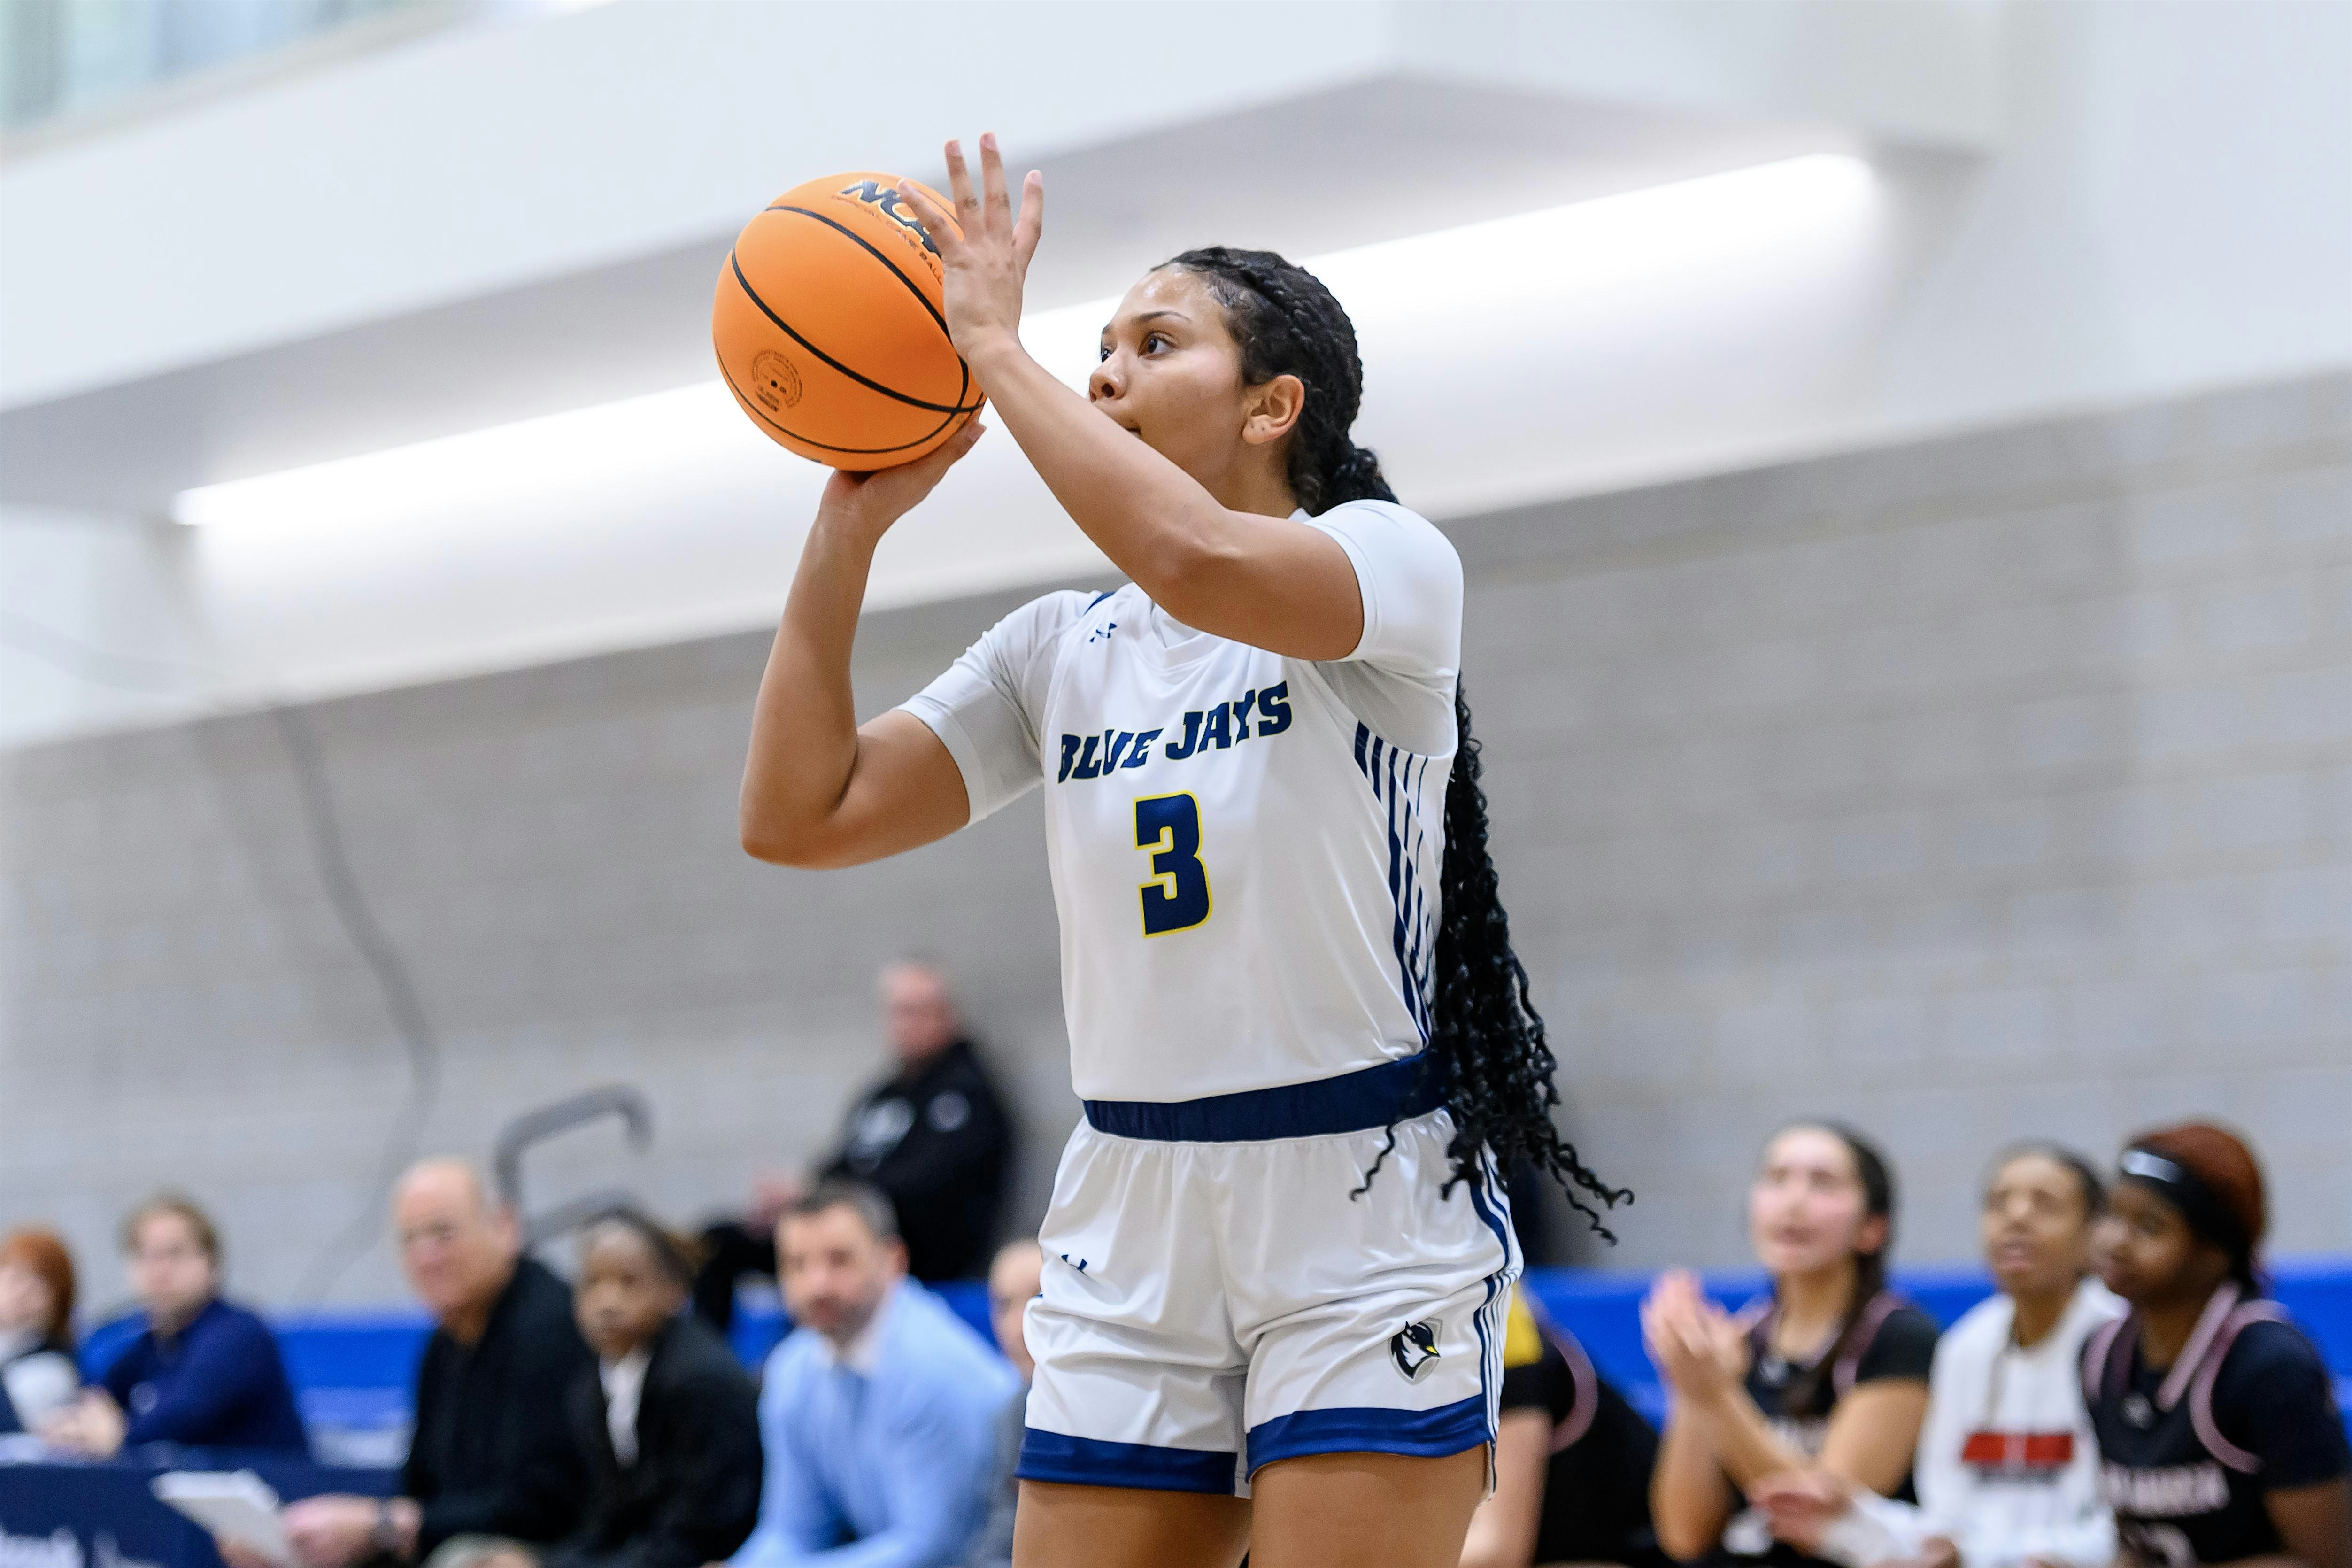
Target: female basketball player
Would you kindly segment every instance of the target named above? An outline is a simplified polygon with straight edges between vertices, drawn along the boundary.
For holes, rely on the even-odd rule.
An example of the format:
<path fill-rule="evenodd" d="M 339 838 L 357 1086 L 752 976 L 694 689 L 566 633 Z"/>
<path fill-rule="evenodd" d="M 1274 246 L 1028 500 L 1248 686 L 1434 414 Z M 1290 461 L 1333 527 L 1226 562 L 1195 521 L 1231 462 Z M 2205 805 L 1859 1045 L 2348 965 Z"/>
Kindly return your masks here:
<path fill-rule="evenodd" d="M 1031 174 L 1016 224 L 993 139 L 982 139 L 981 192 L 949 143 L 954 214 L 900 186 L 943 256 L 949 329 L 985 395 L 1069 515 L 1133 581 L 1112 594 L 1053 593 L 1010 615 L 908 705 L 857 726 L 848 675 L 852 639 L 875 544 L 979 437 L 976 426 L 920 463 L 831 480 L 807 542 L 760 694 L 743 796 L 743 839 L 753 855 L 802 866 L 853 865 L 937 839 L 1043 784 L 1076 1089 L 1086 1100 L 1041 1237 L 1049 1266 L 1024 1335 L 1035 1361 L 1014 1555 L 1020 1565 L 1453 1565 L 1486 1480 L 1507 1300 L 1517 1268 L 1495 1163 L 1522 1154 L 1610 1199 L 1550 1125 L 1553 1062 L 1507 939 L 1457 675 L 1462 571 L 1444 536 L 1394 502 L 1372 456 L 1349 441 L 1361 376 L 1348 318 L 1315 279 L 1266 252 L 1194 250 L 1147 274 L 1118 305 L 1083 398 L 1028 357 L 1017 338 L 1024 272 L 1040 237 L 1042 179 Z"/>
<path fill-rule="evenodd" d="M 2099 1240 L 2101 1274 L 2132 1310 L 2090 1339 L 2082 1365 L 2089 1412 L 2127 1561 L 2155 1568 L 2259 1560 L 2327 1568 L 2352 1565 L 2352 1459 L 2324 1361 L 2274 1303 L 2263 1300 L 2254 1260 L 2268 1219 L 2262 1173 L 2243 1142 L 2221 1129 L 2192 1122 L 2144 1135 L 2125 1148 Z"/>
<path fill-rule="evenodd" d="M 1785 1129 L 1769 1142 L 1748 1194 L 1751 1243 L 1771 1278 L 1771 1295 L 1734 1317 L 1708 1303 L 1688 1273 L 1664 1276 L 1642 1309 L 1645 1344 L 1674 1395 L 1653 1481 L 1653 1511 L 1660 1543 L 1685 1560 L 1724 1551 L 1790 1564 L 1814 1561 L 1773 1540 L 1763 1513 L 1738 1513 L 1743 1492 L 1765 1478 L 1816 1468 L 1883 1495 L 1905 1495 L 1925 1408 L 1937 1331 L 1932 1320 L 1892 1293 L 1885 1277 L 1894 1216 L 1893 1182 L 1882 1155 L 1856 1132 L 1832 1123 L 1804 1122 Z"/>

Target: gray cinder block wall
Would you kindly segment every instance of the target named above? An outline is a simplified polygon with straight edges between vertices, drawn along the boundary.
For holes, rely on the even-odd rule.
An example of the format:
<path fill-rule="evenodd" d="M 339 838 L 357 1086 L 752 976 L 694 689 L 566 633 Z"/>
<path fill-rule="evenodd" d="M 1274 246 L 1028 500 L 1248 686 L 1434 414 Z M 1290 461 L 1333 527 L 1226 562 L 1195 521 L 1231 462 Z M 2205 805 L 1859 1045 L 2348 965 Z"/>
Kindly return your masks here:
<path fill-rule="evenodd" d="M 2054 1135 L 2106 1156 L 2135 1129 L 2198 1112 L 2239 1123 L 2268 1163 L 2279 1249 L 2352 1248 L 2352 379 L 2336 375 L 1577 502 L 1463 529 L 1475 583 L 1467 646 L 1517 936 L 1566 1047 L 1576 1131 L 1601 1169 L 1638 1187 L 1617 1262 L 1741 1259 L 1740 1182 L 1769 1131 L 1795 1115 L 1841 1115 L 1885 1142 L 1904 1184 L 1898 1251 L 1918 1260 L 1968 1256 L 1982 1163 L 2006 1140 Z"/>
<path fill-rule="evenodd" d="M 1530 509 L 1452 524 L 1471 576 L 1466 664 L 1514 928 L 1562 1050 L 1572 1130 L 1600 1169 L 1640 1190 L 1605 1265 L 1741 1262 L 1740 1185 L 1762 1137 L 1790 1116 L 1835 1113 L 1883 1140 L 1905 1181 L 1900 1254 L 1918 1261 L 1968 1257 L 1979 1168 L 2007 1138 L 2056 1134 L 2103 1154 L 2140 1124 L 2200 1112 L 2244 1126 L 2269 1164 L 2282 1250 L 2352 1249 L 2352 377 L 2333 374 Z M 878 1053 L 870 972 L 906 948 L 947 954 L 1028 1124 L 1019 1218 L 1034 1217 L 1072 1120 L 1036 800 L 898 862 L 824 875 L 755 867 L 734 847 L 733 796 L 765 636 L 740 636 L 310 706 L 306 710 L 362 887 L 440 1041 L 425 1145 L 478 1153 L 514 1112 L 603 1081 L 637 1084 L 656 1108 L 652 1152 L 626 1153 L 609 1127 L 576 1132 L 532 1169 L 547 1198 L 617 1180 L 682 1219 L 730 1202 L 756 1170 L 814 1153 Z M 0 759 L 6 853 L 0 1052 L 0 1225 L 44 1217 L 74 1236 L 101 1301 L 119 1295 L 110 1221 L 142 1190 L 173 1181 L 218 1207 L 245 1291 L 278 1302 L 316 1290 L 334 1237 L 366 1209 L 412 1076 L 381 995 L 324 895 L 277 721 L 247 716 L 26 749 Z M 864 628 L 858 684 L 869 710 L 911 690 L 1013 599 L 877 615 Z M 366 1229 L 331 1300 L 396 1297 L 391 1252 Z"/>

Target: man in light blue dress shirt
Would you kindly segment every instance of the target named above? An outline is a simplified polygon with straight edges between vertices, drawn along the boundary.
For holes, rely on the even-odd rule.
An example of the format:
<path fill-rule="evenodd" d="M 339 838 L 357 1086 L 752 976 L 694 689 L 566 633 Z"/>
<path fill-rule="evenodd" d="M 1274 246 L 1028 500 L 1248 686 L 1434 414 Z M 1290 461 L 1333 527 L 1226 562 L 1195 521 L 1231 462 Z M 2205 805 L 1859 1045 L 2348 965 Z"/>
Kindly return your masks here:
<path fill-rule="evenodd" d="M 953 1568 L 984 1522 L 989 1502 L 998 1424 L 1020 1387 L 1013 1373 L 942 1302 L 905 1276 L 906 1256 L 887 1199 L 856 1184 L 827 1182 L 786 1213 L 778 1226 L 779 1283 L 797 1327 L 768 1360 L 760 1408 L 765 1465 L 759 1525 L 732 1560 L 735 1568 Z"/>

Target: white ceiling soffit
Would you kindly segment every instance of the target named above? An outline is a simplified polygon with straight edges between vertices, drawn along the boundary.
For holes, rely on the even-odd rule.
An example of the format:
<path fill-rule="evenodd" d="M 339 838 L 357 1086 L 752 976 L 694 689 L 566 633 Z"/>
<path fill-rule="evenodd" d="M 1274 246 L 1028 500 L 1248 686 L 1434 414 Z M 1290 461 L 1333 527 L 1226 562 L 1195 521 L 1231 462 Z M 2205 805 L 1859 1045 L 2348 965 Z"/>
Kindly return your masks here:
<path fill-rule="evenodd" d="M 1560 493 L 1562 478 L 1650 476 L 1758 446 L 1780 451 L 1833 415 L 1889 291 L 1887 193 L 1869 164 L 1850 156 L 1812 155 L 1309 258 L 1355 320 L 1373 376 L 1357 429 L 1412 504 L 1441 519 Z M 223 672 L 223 701 L 262 689 L 304 696 L 367 689 L 773 623 L 825 470 L 780 452 L 707 376 L 697 385 L 222 485 L 182 498 L 186 528 L 156 530 L 210 626 L 206 664 Z M 881 544 L 865 600 L 869 609 L 1110 571 L 1012 443 L 994 432 Z M 1087 379 L 1107 299 L 1031 314 L 1022 334 L 1042 363 L 1074 386 Z M 1527 254 L 1558 258 L 1544 269 L 1519 264 Z"/>
<path fill-rule="evenodd" d="M 823 169 L 888 161 L 924 174 L 935 132 L 999 128 L 1013 158 L 1046 168 L 1050 221 L 1031 288 L 1037 309 L 1115 293 L 1150 264 L 1190 245 L 1236 242 L 1309 255 L 1815 151 L 1895 147 L 1932 154 L 1982 152 L 1994 136 L 1997 7 L 1968 0 L 1916 5 L 1588 1 L 1580 5 L 1252 5 L 1203 26 L 1204 7 L 983 5 L 940 8 L 930 18 L 976 48 L 1018 47 L 1003 78 L 1043 84 L 1016 100 L 992 89 L 911 134 L 895 98 L 886 124 L 861 72 L 799 72 L 788 132 L 777 132 L 775 65 L 860 7 L 611 6 L 539 25 L 438 38 L 387 57 L 16 164 L 0 173 L 0 258 L 12 280 L 0 312 L 0 491 L 8 500 L 156 514 L 179 489 L 676 386 L 709 377 L 709 291 L 739 220 L 778 190 Z M 169 177 L 189 231 L 126 262 L 107 198 Z M 324 145 L 223 171 L 205 159 L 309 128 L 313 110 Z M 573 118 L 555 126 L 517 127 L 517 69 L 531 108 Z M 103 289 L 144 330 L 107 323 L 86 301 Z M 599 226 L 593 192 L 606 163 L 614 196 Z M 274 260 L 262 232 L 310 254 Z M 614 108 L 616 72 L 635 101 Z M 331 89 L 334 111 L 305 97 Z"/>

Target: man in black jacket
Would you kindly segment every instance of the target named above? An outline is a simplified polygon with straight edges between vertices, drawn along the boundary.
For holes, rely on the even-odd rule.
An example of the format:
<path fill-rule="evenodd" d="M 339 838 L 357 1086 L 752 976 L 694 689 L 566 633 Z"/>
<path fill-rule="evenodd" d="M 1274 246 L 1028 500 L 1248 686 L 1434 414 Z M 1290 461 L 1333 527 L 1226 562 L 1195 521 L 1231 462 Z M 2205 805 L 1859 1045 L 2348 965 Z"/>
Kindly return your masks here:
<path fill-rule="evenodd" d="M 843 1143 L 822 1163 L 818 1179 L 846 1178 L 875 1186 L 890 1200 L 908 1254 L 908 1272 L 926 1283 L 975 1277 L 990 1257 L 1013 1147 L 1013 1130 L 1002 1100 L 968 1038 L 939 969 L 921 960 L 905 960 L 886 967 L 880 977 L 883 1008 L 897 1070 L 862 1095 L 846 1116 Z M 750 1212 L 709 1226 L 700 1237 L 704 1260 L 692 1288 L 695 1310 L 722 1336 L 731 1329 L 737 1280 L 747 1275 L 773 1277 L 777 1269 L 774 1225 L 802 1189 L 796 1180 L 768 1178 L 759 1183 Z"/>
<path fill-rule="evenodd" d="M 870 1184 L 891 1199 L 913 1277 L 927 1283 L 976 1277 L 989 1261 L 1012 1152 L 1012 1128 L 1001 1100 L 963 1030 L 942 974 L 929 963 L 909 960 L 890 964 L 881 974 L 882 1001 L 897 1068 L 891 1077 L 869 1089 L 848 1112 L 844 1144 L 820 1172 L 821 1178 L 846 1177 Z"/>
<path fill-rule="evenodd" d="M 320 1497 L 290 1504 L 282 1516 L 289 1541 L 305 1568 L 339 1568 L 376 1556 L 419 1562 L 454 1535 L 477 1535 L 551 1544 L 578 1526 L 587 1488 L 586 1467 L 565 1419 L 564 1396 L 578 1378 L 595 1376 L 596 1362 L 575 1325 L 570 1289 L 548 1269 L 522 1255 L 512 1214 L 492 1203 L 478 1174 L 463 1162 L 437 1158 L 411 1168 L 394 1191 L 394 1221 L 404 1270 L 438 1324 L 427 1342 L 418 1373 L 415 1432 L 397 1498 Z"/>

